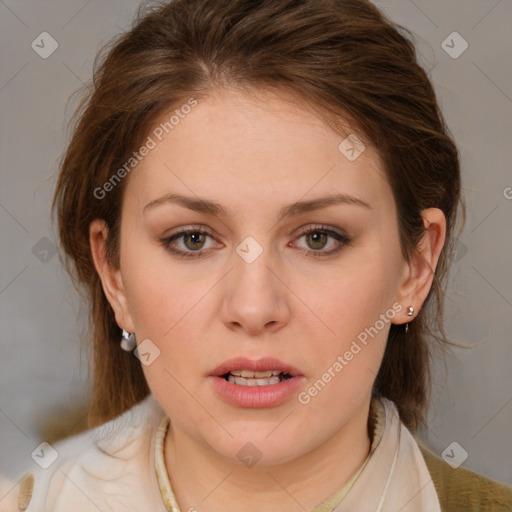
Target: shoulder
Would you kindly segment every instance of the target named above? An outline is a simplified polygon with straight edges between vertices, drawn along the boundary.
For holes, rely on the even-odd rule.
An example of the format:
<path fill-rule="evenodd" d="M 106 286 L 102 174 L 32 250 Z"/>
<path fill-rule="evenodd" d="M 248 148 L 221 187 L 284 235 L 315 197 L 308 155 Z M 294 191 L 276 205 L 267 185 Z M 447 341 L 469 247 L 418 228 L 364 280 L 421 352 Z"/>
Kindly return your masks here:
<path fill-rule="evenodd" d="M 16 508 L 0 508 L 1 512 L 24 510 L 31 511 L 50 511 L 58 512 L 71 509 L 76 511 L 103 510 L 132 510 L 136 502 L 150 499 L 154 494 L 155 486 L 150 469 L 152 462 L 152 439 L 164 413 L 152 395 L 116 418 L 102 425 L 56 443 L 52 446 L 45 444 L 41 445 L 41 459 L 37 468 L 25 473 L 18 481 L 12 494 L 16 494 Z"/>
<path fill-rule="evenodd" d="M 442 512 L 476 511 L 497 512 L 512 512 L 512 488 L 468 469 L 461 467 L 454 469 L 420 442 L 417 440 L 419 446 L 435 486 L 441 506 Z"/>

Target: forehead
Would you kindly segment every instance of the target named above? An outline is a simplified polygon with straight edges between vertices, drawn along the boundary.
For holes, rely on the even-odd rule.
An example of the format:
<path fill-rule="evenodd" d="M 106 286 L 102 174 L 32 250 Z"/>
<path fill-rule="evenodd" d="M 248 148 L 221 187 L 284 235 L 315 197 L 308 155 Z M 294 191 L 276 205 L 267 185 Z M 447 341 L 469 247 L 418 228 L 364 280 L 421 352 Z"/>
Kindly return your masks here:
<path fill-rule="evenodd" d="M 222 91 L 198 100 L 194 107 L 181 109 L 175 105 L 156 122 L 149 136 L 154 143 L 152 149 L 143 157 L 130 176 L 126 194 L 131 204 L 135 200 L 139 211 L 150 201 L 172 192 L 208 198 L 223 204 L 246 210 L 254 206 L 260 213 L 301 199 L 309 199 L 330 193 L 342 192 L 360 197 L 376 209 L 392 207 L 393 197 L 386 179 L 382 163 L 375 149 L 367 144 L 362 153 L 354 160 L 346 150 L 354 143 L 349 126 L 344 134 L 337 133 L 309 110 L 301 106 L 291 97 L 261 91 L 257 94 Z M 356 142 L 355 151 L 363 149 Z"/>

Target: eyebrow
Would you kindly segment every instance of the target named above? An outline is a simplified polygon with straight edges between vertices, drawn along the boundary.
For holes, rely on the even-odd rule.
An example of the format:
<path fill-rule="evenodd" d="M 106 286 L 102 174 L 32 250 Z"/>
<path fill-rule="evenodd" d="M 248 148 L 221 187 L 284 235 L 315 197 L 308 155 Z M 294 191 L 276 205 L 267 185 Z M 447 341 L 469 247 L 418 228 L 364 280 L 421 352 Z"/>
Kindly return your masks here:
<path fill-rule="evenodd" d="M 301 214 L 339 204 L 343 204 L 361 207 L 367 209 L 373 209 L 365 200 L 346 194 L 335 194 L 304 201 L 298 201 L 286 206 L 281 209 L 278 218 L 278 222 L 287 217 Z M 211 200 L 171 193 L 157 199 L 151 201 L 144 206 L 143 213 L 151 209 L 164 204 L 176 204 L 197 212 L 214 215 L 222 217 L 228 216 L 229 212 L 220 204 Z"/>

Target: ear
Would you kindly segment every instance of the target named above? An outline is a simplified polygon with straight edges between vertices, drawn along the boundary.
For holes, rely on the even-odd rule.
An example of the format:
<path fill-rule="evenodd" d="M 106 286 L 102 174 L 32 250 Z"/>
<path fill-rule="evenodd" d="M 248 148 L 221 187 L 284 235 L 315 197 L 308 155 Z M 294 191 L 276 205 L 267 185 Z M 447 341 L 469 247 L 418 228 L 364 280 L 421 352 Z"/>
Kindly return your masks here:
<path fill-rule="evenodd" d="M 421 308 L 431 288 L 440 254 L 445 242 L 446 232 L 446 219 L 444 214 L 439 208 L 429 208 L 421 212 L 425 228 L 425 232 L 417 248 L 411 256 L 409 262 L 405 262 L 403 274 L 399 286 L 397 299 L 404 307 L 401 313 L 397 318 L 402 321 L 395 323 L 405 323 L 413 319 Z M 409 306 L 413 306 L 415 313 L 411 317 L 406 314 Z"/>
<path fill-rule="evenodd" d="M 108 261 L 106 256 L 106 252 L 108 232 L 108 227 L 105 221 L 100 219 L 96 219 L 89 225 L 89 237 L 92 254 L 96 270 L 101 280 L 104 293 L 114 312 L 117 324 L 129 332 L 134 332 L 134 326 L 132 318 L 129 311 L 125 290 L 122 278 L 121 269 L 112 267 Z"/>

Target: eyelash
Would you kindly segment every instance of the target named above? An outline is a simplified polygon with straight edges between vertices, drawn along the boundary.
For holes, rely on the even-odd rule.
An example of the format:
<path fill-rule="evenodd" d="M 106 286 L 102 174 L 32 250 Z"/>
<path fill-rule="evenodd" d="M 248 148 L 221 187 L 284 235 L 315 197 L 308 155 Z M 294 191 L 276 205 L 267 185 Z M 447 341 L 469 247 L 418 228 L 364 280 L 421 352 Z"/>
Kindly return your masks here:
<path fill-rule="evenodd" d="M 311 233 L 323 233 L 336 240 L 341 244 L 336 248 L 328 251 L 314 250 L 304 250 L 305 254 L 314 258 L 322 258 L 334 255 L 346 247 L 350 245 L 351 241 L 347 236 L 331 229 L 323 225 L 316 225 L 300 232 L 297 238 L 299 239 L 304 236 Z M 213 238 L 213 234 L 211 230 L 203 227 L 195 228 L 183 228 L 178 232 L 168 237 L 159 239 L 164 248 L 172 254 L 178 256 L 183 259 L 190 258 L 198 258 L 202 257 L 201 250 L 193 251 L 183 251 L 178 249 L 172 248 L 171 243 L 187 234 L 202 234 L 207 235 Z"/>

